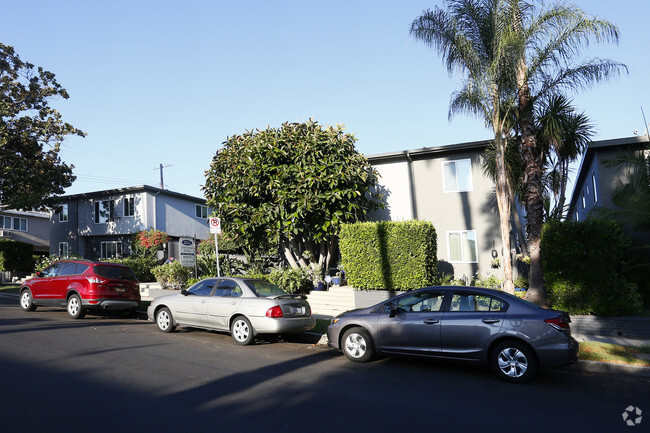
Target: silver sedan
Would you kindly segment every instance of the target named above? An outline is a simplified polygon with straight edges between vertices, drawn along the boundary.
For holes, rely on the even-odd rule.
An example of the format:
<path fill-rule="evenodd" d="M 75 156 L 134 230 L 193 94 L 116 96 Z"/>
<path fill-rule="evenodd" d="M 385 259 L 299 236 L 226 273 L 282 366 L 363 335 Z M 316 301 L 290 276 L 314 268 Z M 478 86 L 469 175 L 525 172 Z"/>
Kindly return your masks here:
<path fill-rule="evenodd" d="M 573 363 L 577 360 L 578 343 L 571 336 L 568 315 L 557 311 L 544 309 L 501 291 L 472 287 L 459 287 L 443 286 L 425 288 L 411 291 L 371 307 L 347 312 L 333 318 L 327 332 L 329 346 L 343 351 L 350 360 L 357 362 L 367 362 L 377 354 L 392 355 L 409 355 L 444 358 L 477 362 L 491 366 L 502 379 L 513 382 L 523 382 L 531 379 L 538 367 L 550 367 Z"/>
<path fill-rule="evenodd" d="M 241 278 L 207 278 L 195 284 L 187 290 L 182 290 L 180 294 L 168 295 L 155 298 L 147 310 L 149 320 L 154 320 L 161 332 L 172 332 L 178 326 L 187 326 L 213 330 L 230 332 L 235 341 L 241 345 L 253 344 L 257 334 L 272 334 L 297 333 L 310 330 L 315 326 L 315 320 L 311 315 L 311 309 L 304 295 L 288 294 L 278 287 L 266 281 Z"/>

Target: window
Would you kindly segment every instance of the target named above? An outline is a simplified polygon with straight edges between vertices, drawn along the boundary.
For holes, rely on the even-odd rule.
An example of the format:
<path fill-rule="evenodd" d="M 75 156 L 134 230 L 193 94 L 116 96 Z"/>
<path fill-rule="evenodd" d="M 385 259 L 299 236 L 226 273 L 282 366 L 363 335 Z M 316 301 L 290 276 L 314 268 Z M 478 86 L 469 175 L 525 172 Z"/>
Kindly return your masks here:
<path fill-rule="evenodd" d="M 505 312 L 507 308 L 507 304 L 501 300 L 484 295 L 462 293 L 464 294 L 454 294 L 451 301 L 449 311 L 464 312 L 472 311 L 495 312 Z"/>
<path fill-rule="evenodd" d="M 477 263 L 477 255 L 476 232 L 474 229 L 469 231 L 456 231 L 447 233 L 449 262 L 454 262 Z"/>
<path fill-rule="evenodd" d="M 69 243 L 67 242 L 60 242 L 59 245 L 59 249 L 58 253 L 59 257 L 64 258 L 68 258 L 70 254 Z"/>
<path fill-rule="evenodd" d="M 125 217 L 134 216 L 135 214 L 135 206 L 134 197 L 127 197 L 125 198 L 124 199 L 124 205 L 123 216 Z"/>
<path fill-rule="evenodd" d="M 201 281 L 195 285 L 189 290 L 189 294 L 199 296 L 209 296 L 211 293 L 216 281 L 213 279 L 206 279 Z"/>
<path fill-rule="evenodd" d="M 593 204 L 596 204 L 598 200 L 597 193 L 597 189 L 596 178 L 595 173 L 592 172 L 591 179 L 592 183 L 593 195 Z"/>
<path fill-rule="evenodd" d="M 443 192 L 455 192 L 472 191 L 473 187 L 471 169 L 471 160 L 469 159 L 462 160 L 443 162 Z"/>
<path fill-rule="evenodd" d="M 54 277 L 58 275 L 59 269 L 61 267 L 62 263 L 54 263 L 54 264 L 44 269 L 39 276 L 42 277 Z"/>
<path fill-rule="evenodd" d="M 122 245 L 121 241 L 102 241 L 101 244 L 101 259 L 117 258 L 121 257 L 122 253 Z"/>
<path fill-rule="evenodd" d="M 196 205 L 196 210 L 195 210 L 197 219 L 198 218 L 207 219 L 208 217 L 208 207 L 204 205 Z"/>
<path fill-rule="evenodd" d="M 4 216 L 2 217 L 0 217 L 0 228 L 8 229 L 12 229 L 13 227 L 12 217 Z"/>
<path fill-rule="evenodd" d="M 586 201 L 584 191 L 581 195 L 581 200 L 582 210 L 585 210 L 586 206 Z"/>
<path fill-rule="evenodd" d="M 381 311 L 385 313 L 390 312 L 392 306 L 396 306 L 399 311 L 406 312 L 437 312 L 441 310 L 444 298 L 444 293 L 438 292 L 418 292 L 420 293 L 406 295 L 397 299 L 396 304 L 391 302 L 384 304 Z"/>
<path fill-rule="evenodd" d="M 113 216 L 114 208 L 114 200 L 103 200 L 101 201 L 95 201 L 95 211 L 94 220 L 96 224 L 105 223 L 114 221 L 114 214 Z"/>
<path fill-rule="evenodd" d="M 59 274 L 59 276 L 64 276 L 75 275 L 76 273 L 76 263 L 70 262 L 68 263 L 64 263 L 61 268 Z"/>
<path fill-rule="evenodd" d="M 68 204 L 62 204 L 57 208 L 57 212 L 59 216 L 59 222 L 67 222 L 68 220 Z"/>
<path fill-rule="evenodd" d="M 231 280 L 223 280 L 220 281 L 214 296 L 227 297 L 233 297 L 241 296 L 241 290 L 238 286 L 236 282 Z"/>
<path fill-rule="evenodd" d="M 26 232 L 28 230 L 27 225 L 27 219 L 25 218 L 14 217 L 13 220 L 13 229 L 19 231 L 24 231 Z"/>

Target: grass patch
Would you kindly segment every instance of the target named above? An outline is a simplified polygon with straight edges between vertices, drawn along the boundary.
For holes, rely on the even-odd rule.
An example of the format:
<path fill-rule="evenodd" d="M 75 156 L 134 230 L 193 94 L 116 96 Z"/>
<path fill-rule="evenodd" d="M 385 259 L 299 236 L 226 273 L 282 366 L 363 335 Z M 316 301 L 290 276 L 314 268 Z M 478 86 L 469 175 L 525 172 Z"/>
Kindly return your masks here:
<path fill-rule="evenodd" d="M 20 294 L 19 293 L 19 291 L 20 285 L 14 284 L 3 284 L 1 285 L 0 286 L 0 293 Z"/>
<path fill-rule="evenodd" d="M 650 367 L 650 360 L 639 359 L 635 357 L 635 354 L 650 354 L 650 347 L 637 347 L 621 346 L 612 344 L 596 342 L 580 342 L 579 359 L 586 360 L 612 363 L 634 365 Z"/>

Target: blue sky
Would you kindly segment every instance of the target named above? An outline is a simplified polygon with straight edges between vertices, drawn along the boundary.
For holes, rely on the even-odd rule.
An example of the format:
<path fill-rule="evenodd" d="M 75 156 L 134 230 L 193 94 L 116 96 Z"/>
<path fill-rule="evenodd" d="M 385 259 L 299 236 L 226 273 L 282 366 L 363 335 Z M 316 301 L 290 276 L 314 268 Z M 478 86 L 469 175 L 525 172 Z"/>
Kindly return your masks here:
<path fill-rule="evenodd" d="M 159 163 L 164 165 L 165 188 L 200 197 L 204 176 L 213 156 L 228 136 L 249 130 L 312 118 L 322 124 L 342 124 L 358 138 L 357 149 L 365 155 L 487 139 L 492 135 L 480 120 L 461 115 L 448 122 L 449 95 L 458 87 L 458 77 L 450 77 L 437 54 L 408 35 L 410 23 L 425 9 L 444 4 L 440 1 L 351 1 L 245 1 L 197 0 L 169 1 L 113 0 L 109 2 L 56 0 L 1 0 L 0 42 L 14 47 L 21 58 L 55 73 L 60 84 L 69 91 L 70 99 L 54 103 L 66 121 L 89 133 L 85 138 L 68 138 L 61 151 L 62 160 L 75 165 L 76 181 L 67 194 L 143 184 L 160 185 Z M 596 127 L 595 140 L 633 136 L 633 130 L 644 131 L 641 106 L 650 120 L 650 60 L 647 4 L 639 0 L 574 2 L 586 11 L 616 24 L 622 33 L 619 45 L 597 45 L 584 52 L 585 57 L 608 57 L 627 64 L 629 74 L 573 97 L 578 110 L 584 110 Z"/>

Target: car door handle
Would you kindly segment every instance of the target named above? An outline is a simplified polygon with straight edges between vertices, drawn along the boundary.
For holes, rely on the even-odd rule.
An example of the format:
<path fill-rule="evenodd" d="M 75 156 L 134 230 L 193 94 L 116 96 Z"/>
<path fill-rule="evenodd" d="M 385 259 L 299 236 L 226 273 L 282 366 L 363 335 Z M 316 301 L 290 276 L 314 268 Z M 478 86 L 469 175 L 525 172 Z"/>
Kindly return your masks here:
<path fill-rule="evenodd" d="M 486 318 L 482 320 L 482 322 L 488 324 L 492 324 L 496 323 L 500 321 L 499 319 L 490 318 Z"/>
<path fill-rule="evenodd" d="M 423 322 L 423 323 L 428 324 L 434 324 L 439 323 L 439 320 L 433 319 L 425 319 Z"/>

